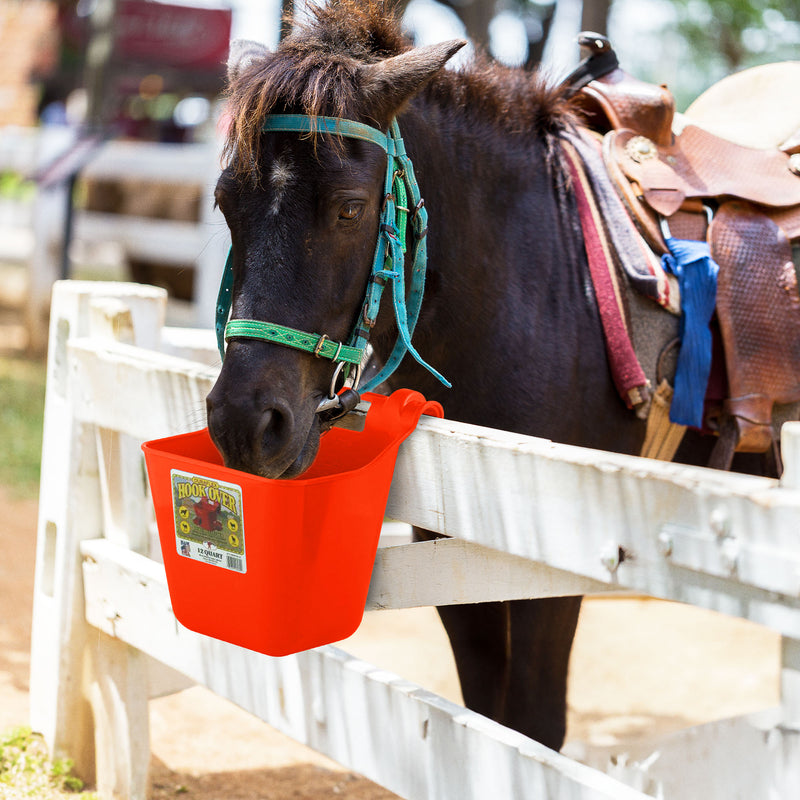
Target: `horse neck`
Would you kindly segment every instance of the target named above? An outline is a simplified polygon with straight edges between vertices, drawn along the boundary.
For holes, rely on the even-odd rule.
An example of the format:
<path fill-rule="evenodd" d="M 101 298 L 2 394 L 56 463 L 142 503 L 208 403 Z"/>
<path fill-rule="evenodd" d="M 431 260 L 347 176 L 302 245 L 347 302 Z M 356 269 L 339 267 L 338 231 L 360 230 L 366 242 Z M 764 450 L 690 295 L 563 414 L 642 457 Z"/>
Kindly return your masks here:
<path fill-rule="evenodd" d="M 422 96 L 400 117 L 399 123 L 425 201 L 429 219 L 427 287 L 414 340 L 423 348 L 440 350 L 440 365 L 458 360 L 458 348 L 451 345 L 461 337 L 469 337 L 475 357 L 482 357 L 482 341 L 497 338 L 497 321 L 513 314 L 530 319 L 546 316 L 558 327 L 557 308 L 546 309 L 553 295 L 545 287 L 566 288 L 572 274 L 571 293 L 581 297 L 584 292 L 579 255 L 580 235 L 559 179 L 544 167 L 548 143 L 541 137 L 528 133 L 510 134 L 494 121 L 482 119 L 468 110 L 441 106 Z"/>
<path fill-rule="evenodd" d="M 498 121 L 481 117 L 478 112 L 461 106 L 443 106 L 423 95 L 400 117 L 400 125 L 415 168 L 430 219 L 429 261 L 431 274 L 451 275 L 456 269 L 459 280 L 473 286 L 492 285 L 502 273 L 510 280 L 548 281 L 554 271 L 560 277 L 566 267 L 579 265 L 582 245 L 579 221 L 573 204 L 567 197 L 565 173 L 559 139 L 531 131 L 510 132 Z M 536 232 L 536 242 L 520 243 L 523 232 Z M 493 248 L 481 246 L 481 242 L 493 242 Z M 536 226 L 536 217 L 548 224 Z M 506 253 L 506 264 L 497 262 Z"/>
<path fill-rule="evenodd" d="M 412 387 L 443 403 L 447 417 L 592 447 L 634 452 L 640 435 L 634 418 L 621 402 L 611 382 L 599 316 L 589 274 L 577 212 L 561 173 L 546 167 L 548 149 L 559 145 L 533 133 L 512 134 L 463 110 L 434 106 L 424 100 L 417 101 L 399 121 L 429 214 L 428 279 L 414 343 L 421 355 L 454 384 L 450 391 L 407 356 L 393 377 L 390 385 Z M 376 352 L 385 358 L 387 336 L 376 341 Z M 605 422 L 596 424 L 598 414 Z"/>

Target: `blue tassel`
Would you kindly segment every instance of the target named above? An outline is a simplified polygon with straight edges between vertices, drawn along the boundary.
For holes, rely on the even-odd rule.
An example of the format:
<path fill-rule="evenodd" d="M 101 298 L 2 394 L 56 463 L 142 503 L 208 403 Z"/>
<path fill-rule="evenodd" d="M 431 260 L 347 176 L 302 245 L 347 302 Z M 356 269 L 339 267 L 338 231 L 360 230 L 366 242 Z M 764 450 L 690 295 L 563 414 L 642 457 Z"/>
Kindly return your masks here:
<path fill-rule="evenodd" d="M 718 266 L 711 256 L 709 246 L 706 242 L 669 238 L 665 241 L 671 253 L 661 257 L 664 268 L 678 278 L 681 297 L 682 314 L 679 328 L 681 343 L 675 378 L 675 389 L 670 412 L 670 420 L 675 423 L 702 429 L 704 400 L 711 368 L 712 346 L 712 336 L 709 324 L 715 308 Z"/>

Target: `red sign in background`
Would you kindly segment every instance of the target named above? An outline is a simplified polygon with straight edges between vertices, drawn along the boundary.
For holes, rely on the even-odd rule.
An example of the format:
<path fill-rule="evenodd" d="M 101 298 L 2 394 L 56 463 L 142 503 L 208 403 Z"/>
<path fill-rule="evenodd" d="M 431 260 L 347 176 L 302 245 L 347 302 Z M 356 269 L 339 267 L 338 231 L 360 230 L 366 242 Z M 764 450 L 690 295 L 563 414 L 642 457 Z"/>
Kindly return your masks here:
<path fill-rule="evenodd" d="M 117 7 L 114 28 L 114 59 L 150 63 L 181 68 L 192 68 L 218 71 L 227 59 L 231 26 L 231 11 L 227 9 L 213 9 L 174 5 L 138 0 L 119 0 Z"/>

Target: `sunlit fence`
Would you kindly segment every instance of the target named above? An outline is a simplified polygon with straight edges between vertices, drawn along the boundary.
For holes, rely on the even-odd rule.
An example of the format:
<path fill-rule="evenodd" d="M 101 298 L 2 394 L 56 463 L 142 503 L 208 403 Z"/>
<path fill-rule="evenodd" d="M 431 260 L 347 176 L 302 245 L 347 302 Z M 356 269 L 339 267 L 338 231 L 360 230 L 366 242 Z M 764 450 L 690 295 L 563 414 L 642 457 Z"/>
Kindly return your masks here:
<path fill-rule="evenodd" d="M 488 798 L 676 798 L 795 798 L 800 796 L 800 535 L 800 426 L 783 427 L 785 476 L 781 482 L 554 444 L 546 440 L 425 417 L 400 450 L 387 509 L 389 517 L 446 534 L 448 539 L 378 548 L 367 606 L 376 609 L 631 590 L 736 615 L 783 633 L 783 706 L 754 716 L 712 723 L 613 752 L 586 746 L 580 763 L 331 646 L 273 659 L 187 630 L 173 617 L 140 452 L 141 441 L 203 427 L 203 400 L 219 371 L 212 333 L 163 328 L 165 297 L 158 289 L 133 285 L 63 282 L 56 285 L 51 322 L 35 591 L 31 686 L 33 723 L 56 751 L 73 754 L 83 775 L 95 768 L 102 797 L 145 798 L 150 754 L 147 699 L 198 682 L 282 731 L 410 800 L 484 800 Z"/>
<path fill-rule="evenodd" d="M 164 144 L 128 141 L 110 141 L 98 146 L 76 144 L 74 131 L 68 128 L 7 128 L 0 130 L 0 224 L 0 259 L 28 264 L 27 330 L 34 350 L 42 350 L 45 342 L 50 295 L 54 281 L 64 276 L 68 204 L 72 184 L 67 180 L 76 170 L 83 181 L 158 184 L 177 193 L 185 186 L 199 186 L 200 200 L 197 219 L 161 219 L 145 207 L 123 214 L 84 210 L 78 195 L 72 220 L 69 226 L 71 252 L 103 245 L 110 246 L 123 262 L 131 258 L 194 271 L 192 314 L 197 325 L 209 325 L 213 319 L 216 294 L 229 239 L 224 221 L 213 205 L 213 190 L 219 170 L 219 149 L 213 144 Z"/>

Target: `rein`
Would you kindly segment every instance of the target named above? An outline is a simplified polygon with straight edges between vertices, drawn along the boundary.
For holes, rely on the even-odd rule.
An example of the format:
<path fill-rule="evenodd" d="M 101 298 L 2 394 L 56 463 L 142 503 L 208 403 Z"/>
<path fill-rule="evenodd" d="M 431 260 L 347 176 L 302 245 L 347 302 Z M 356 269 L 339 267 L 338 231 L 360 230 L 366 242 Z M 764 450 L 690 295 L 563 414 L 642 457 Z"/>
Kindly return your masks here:
<path fill-rule="evenodd" d="M 408 353 L 448 388 L 452 385 L 421 357 L 412 344 L 411 340 L 419 315 L 424 289 L 427 259 L 427 213 L 396 120 L 392 121 L 388 134 L 370 126 L 339 118 L 284 114 L 268 116 L 261 130 L 270 132 L 327 133 L 373 143 L 381 147 L 387 155 L 384 197 L 375 252 L 361 312 L 347 343 L 332 340 L 325 334 L 309 333 L 259 320 L 229 319 L 233 280 L 233 249 L 229 251 L 222 277 L 216 311 L 216 333 L 220 356 L 224 359 L 225 341 L 238 338 L 258 339 L 305 351 L 317 357 L 331 359 L 336 365 L 328 397 L 317 407 L 317 413 L 332 412 L 335 416 L 351 410 L 359 400 L 357 391 L 370 333 L 375 324 L 386 284 L 391 282 L 393 310 L 399 334 L 392 351 L 384 366 L 360 391 L 370 391 L 390 377 Z M 413 244 L 409 291 L 406 301 L 405 273 L 406 231 L 410 216 Z M 336 384 L 343 370 L 351 381 L 350 395 L 345 408 L 336 390 Z"/>

